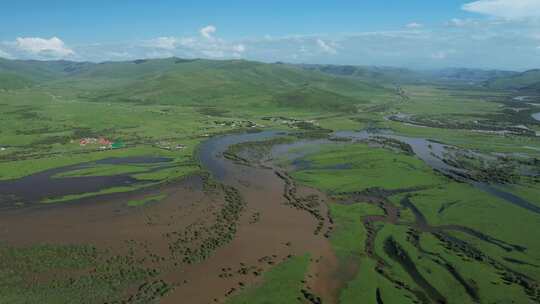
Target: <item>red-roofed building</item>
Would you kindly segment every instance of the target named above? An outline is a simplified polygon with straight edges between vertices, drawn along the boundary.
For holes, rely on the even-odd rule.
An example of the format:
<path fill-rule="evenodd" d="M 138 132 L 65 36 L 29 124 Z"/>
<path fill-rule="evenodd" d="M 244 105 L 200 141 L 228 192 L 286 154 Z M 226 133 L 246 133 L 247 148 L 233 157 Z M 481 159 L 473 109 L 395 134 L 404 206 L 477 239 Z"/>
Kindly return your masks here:
<path fill-rule="evenodd" d="M 105 138 L 99 138 L 99 141 L 98 141 L 100 145 L 108 146 L 112 144 L 113 143 L 109 140 Z"/>

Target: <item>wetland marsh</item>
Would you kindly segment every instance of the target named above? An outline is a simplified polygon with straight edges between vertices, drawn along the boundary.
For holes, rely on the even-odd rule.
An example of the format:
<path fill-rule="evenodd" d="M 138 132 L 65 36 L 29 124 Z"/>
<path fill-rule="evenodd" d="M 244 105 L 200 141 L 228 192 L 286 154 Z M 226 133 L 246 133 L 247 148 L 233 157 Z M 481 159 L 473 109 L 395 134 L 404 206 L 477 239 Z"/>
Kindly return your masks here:
<path fill-rule="evenodd" d="M 540 299 L 540 243 L 534 232 L 540 227 L 540 123 L 530 117 L 536 106 L 515 98 L 515 91 L 490 90 L 480 85 L 403 84 L 372 82 L 310 70 L 302 66 L 239 61 L 183 60 L 172 58 L 132 62 L 89 64 L 67 76 L 55 75 L 36 86 L 0 90 L 0 303 L 309 303 L 410 303 L 538 303 Z M 64 70 L 75 63 L 57 62 Z"/>

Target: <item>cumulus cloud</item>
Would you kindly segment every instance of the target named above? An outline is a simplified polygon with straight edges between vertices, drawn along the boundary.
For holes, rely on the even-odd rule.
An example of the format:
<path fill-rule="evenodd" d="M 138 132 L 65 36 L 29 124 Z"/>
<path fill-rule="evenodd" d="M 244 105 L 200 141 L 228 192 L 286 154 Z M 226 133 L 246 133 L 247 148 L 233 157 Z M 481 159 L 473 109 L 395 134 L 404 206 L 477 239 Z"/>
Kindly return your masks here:
<path fill-rule="evenodd" d="M 214 39 L 213 35 L 217 30 L 217 28 L 211 24 L 200 29 L 200 35 L 209 40 L 213 40 Z"/>
<path fill-rule="evenodd" d="M 431 54 L 431 57 L 432 59 L 441 60 L 447 59 L 449 55 L 455 53 L 455 51 L 453 50 L 448 50 L 446 51 L 438 51 Z"/>
<path fill-rule="evenodd" d="M 158 37 L 158 38 L 151 40 L 150 43 L 153 46 L 160 49 L 171 50 L 175 49 L 178 42 L 178 39 L 177 39 L 173 37 Z"/>
<path fill-rule="evenodd" d="M 20 50 L 29 53 L 46 57 L 65 57 L 76 54 L 73 50 L 67 47 L 63 41 L 57 37 L 53 37 L 49 39 L 40 38 L 36 37 L 32 37 L 22 38 L 20 37 L 16 39 L 15 46 Z"/>
<path fill-rule="evenodd" d="M 183 57 L 229 58 L 241 58 L 247 49 L 246 44 L 239 42 L 232 42 L 224 40 L 215 35 L 217 28 L 211 24 L 200 29 L 198 36 L 190 37 L 160 37 L 146 41 L 133 47 L 131 51 L 145 57 L 152 58 L 170 57 L 174 56 Z"/>
<path fill-rule="evenodd" d="M 422 24 L 415 22 L 410 22 L 412 23 L 408 23 L 405 27 L 409 29 L 416 29 L 423 28 L 423 24 Z"/>
<path fill-rule="evenodd" d="M 465 27 L 470 26 L 477 25 L 480 23 L 476 20 L 472 19 L 466 19 L 454 18 L 447 22 L 447 24 L 448 26 L 453 27 Z"/>
<path fill-rule="evenodd" d="M 317 39 L 316 42 L 317 44 L 323 52 L 331 54 L 337 54 L 337 49 L 336 51 L 335 45 L 330 45 L 333 43 L 328 43 L 324 41 L 321 39 Z"/>
<path fill-rule="evenodd" d="M 13 56 L 7 52 L 6 52 L 1 49 L 0 50 L 0 58 L 11 59 L 15 58 L 13 57 L 15 56 Z"/>
<path fill-rule="evenodd" d="M 391 31 L 379 31 L 336 34 L 331 37 L 323 35 L 265 36 L 258 38 L 231 40 L 220 38 L 215 27 L 206 30 L 202 28 L 187 36 L 163 36 L 148 40 L 99 44 L 95 43 L 74 46 L 70 49 L 62 42 L 50 43 L 56 39 L 28 38 L 0 42 L 0 49 L 13 58 L 24 59 L 45 59 L 56 58 L 50 54 L 54 49 L 57 57 L 66 57 L 71 60 L 99 61 L 170 57 L 193 58 L 214 58 L 218 59 L 241 58 L 270 62 L 281 61 L 297 63 L 314 63 L 395 66 L 417 68 L 458 67 L 493 68 L 523 70 L 540 66 L 540 26 L 540 19 L 510 20 L 499 18 L 480 18 L 478 19 L 455 19 L 448 21 L 447 26 L 432 28 L 425 27 L 412 30 L 408 28 Z M 1 52 L 0 57 L 7 57 Z"/>
<path fill-rule="evenodd" d="M 510 19 L 535 18 L 540 18 L 540 0 L 479 0 L 462 5 L 463 10 L 467 11 L 501 18 Z"/>
<path fill-rule="evenodd" d="M 239 45 L 235 45 L 234 48 L 235 51 L 241 53 L 245 51 L 246 49 L 244 45 L 242 44 L 237 44 Z"/>
<path fill-rule="evenodd" d="M 132 54 L 131 54 L 128 52 L 122 51 L 124 52 L 120 52 L 110 51 L 112 52 L 107 52 L 107 55 L 110 56 L 111 59 L 120 60 L 125 60 L 132 59 Z"/>

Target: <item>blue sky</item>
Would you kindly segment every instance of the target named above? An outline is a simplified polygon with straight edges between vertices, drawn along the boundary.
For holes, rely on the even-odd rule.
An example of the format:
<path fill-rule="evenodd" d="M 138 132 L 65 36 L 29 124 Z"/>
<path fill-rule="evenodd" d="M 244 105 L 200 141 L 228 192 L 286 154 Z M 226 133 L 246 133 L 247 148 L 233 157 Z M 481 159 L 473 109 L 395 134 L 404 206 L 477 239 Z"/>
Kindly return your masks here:
<path fill-rule="evenodd" d="M 326 0 L 224 1 L 179 1 L 105 0 L 81 1 L 30 1 L 21 0 L 3 4 L 0 13 L 0 57 L 16 59 L 59 59 L 100 61 L 109 60 L 129 60 L 137 58 L 182 57 L 199 57 L 220 59 L 239 58 L 252 60 L 342 64 L 398 66 L 416 68 L 467 67 L 511 69 L 521 70 L 540 67 L 540 0 L 444 0 L 330 1 Z"/>

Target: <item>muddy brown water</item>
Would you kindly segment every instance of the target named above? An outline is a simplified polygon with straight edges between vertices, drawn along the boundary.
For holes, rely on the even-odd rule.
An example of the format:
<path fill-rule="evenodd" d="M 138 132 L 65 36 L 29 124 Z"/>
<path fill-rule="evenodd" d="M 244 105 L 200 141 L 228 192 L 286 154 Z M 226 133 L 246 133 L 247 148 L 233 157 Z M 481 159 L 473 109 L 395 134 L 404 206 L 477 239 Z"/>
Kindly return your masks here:
<path fill-rule="evenodd" d="M 284 194 L 290 181 L 278 177 L 287 175 L 269 161 L 262 166 L 246 166 L 225 158 L 223 154 L 232 144 L 269 139 L 285 134 L 275 130 L 257 133 L 234 134 L 210 139 L 201 145 L 198 156 L 202 166 L 207 169 L 215 180 L 238 190 L 246 205 L 240 220 L 233 240 L 215 251 L 210 257 L 202 262 L 188 265 L 173 266 L 167 258 L 163 265 L 163 278 L 175 286 L 174 290 L 163 299 L 161 303 L 203 303 L 222 302 L 246 287 L 261 282 L 261 276 L 239 275 L 234 271 L 245 265 L 251 265 L 263 271 L 284 260 L 289 256 L 310 253 L 312 261 L 304 287 L 323 299 L 324 303 L 337 303 L 338 291 L 350 278 L 344 277 L 337 259 L 327 238 L 314 232 L 320 224 L 320 220 L 304 210 L 292 207 Z M 166 257 L 171 254 L 168 247 L 170 243 L 163 237 L 168 233 L 181 230 L 195 223 L 210 224 L 223 203 L 223 196 L 218 193 L 209 193 L 202 191 L 201 180 L 193 179 L 145 191 L 86 199 L 78 203 L 59 205 L 53 208 L 10 210 L 0 212 L 0 239 L 15 245 L 27 245 L 39 243 L 74 244 L 94 244 L 100 248 L 110 248 L 117 253 L 126 252 L 125 241 L 134 240 L 147 246 L 155 254 Z M 0 193 L 14 193 L 14 189 L 29 189 L 35 186 L 32 180 L 49 195 L 65 195 L 72 192 L 64 183 L 49 188 L 53 175 L 78 169 L 81 164 L 38 173 L 28 180 L 18 179 L 20 188 L 12 187 L 16 181 L 0 182 Z M 420 142 L 424 145 L 417 144 L 415 153 L 428 159 L 434 165 L 446 166 L 436 155 L 443 152 L 444 146 L 428 141 Z M 305 152 L 289 155 L 289 151 L 311 143 L 315 150 L 317 145 L 332 142 L 327 140 L 317 141 L 305 140 L 300 144 L 285 145 L 274 148 L 273 157 L 287 155 L 290 159 L 301 158 Z M 318 196 L 320 214 L 327 214 L 327 197 L 319 191 L 293 184 L 297 197 Z M 167 196 L 162 202 L 139 208 L 126 207 L 127 201 L 159 193 Z M 94 187 L 112 187 L 105 178 L 95 182 L 99 185 L 86 186 L 94 181 L 83 178 L 68 178 L 79 192 Z M 99 162 L 104 164 L 110 162 L 167 164 L 167 159 L 110 159 Z M 372 221 L 396 220 L 398 216 L 397 211 L 388 207 L 386 216 L 368 218 Z M 224 269 L 233 269 L 234 275 L 228 277 L 220 276 Z M 325 217 L 322 224 L 325 230 L 332 226 L 331 220 Z M 38 194 L 31 194 L 28 198 L 39 199 Z M 253 221 L 254 215 L 259 215 L 257 221 Z M 337 133 L 341 137 L 348 137 L 344 134 Z M 121 183 L 127 180 L 111 181 Z"/>
<path fill-rule="evenodd" d="M 135 242 L 137 255 L 153 254 L 164 258 L 160 266 L 162 278 L 173 285 L 174 289 L 160 303 L 209 303 L 222 302 L 248 286 L 261 282 L 262 276 L 252 274 L 240 275 L 236 271 L 246 265 L 255 267 L 261 273 L 291 256 L 310 254 L 312 261 L 304 287 L 324 299 L 324 303 L 337 303 L 337 290 L 344 284 L 337 270 L 338 263 L 328 239 L 322 233 L 314 234 L 320 221 L 304 210 L 294 208 L 284 196 L 285 181 L 278 176 L 270 164 L 264 168 L 239 165 L 223 157 L 223 152 L 232 144 L 247 141 L 259 140 L 276 136 L 276 132 L 265 132 L 256 134 L 231 135 L 208 140 L 200 147 L 199 158 L 202 164 L 219 183 L 236 188 L 246 204 L 232 241 L 219 248 L 207 259 L 199 263 L 175 265 L 172 259 L 169 240 L 164 236 L 178 231 L 182 231 L 193 225 L 211 226 L 224 202 L 224 197 L 219 191 L 213 192 L 203 191 L 202 182 L 196 178 L 133 193 L 110 195 L 42 208 L 7 209 L 0 212 L 0 239 L 13 246 L 25 246 L 35 244 L 92 244 L 99 248 L 104 248 L 115 254 L 126 254 L 129 249 L 125 242 Z M 21 188 L 31 186 L 31 180 L 39 182 L 46 192 L 66 195 L 70 190 L 60 191 L 63 184 L 50 188 L 55 181 L 52 176 L 59 173 L 79 169 L 81 164 L 40 173 L 28 179 L 17 180 Z M 304 187 L 295 187 L 295 194 L 299 197 L 318 196 L 320 214 L 327 214 L 326 196 L 318 191 Z M 165 194 L 166 198 L 159 203 L 136 208 L 126 206 L 128 201 L 156 194 Z M 88 190 L 84 184 L 94 181 L 86 178 L 68 178 L 79 185 L 78 190 Z M 1 191 L 13 191 L 9 186 L 15 181 L 7 181 Z M 225 269 L 231 269 L 231 277 L 220 276 Z M 121 161 L 131 163 L 125 159 L 100 161 L 100 163 Z M 328 218 L 323 220 L 325 229 L 331 225 Z M 159 165 L 165 159 L 151 160 Z M 131 159 L 135 164 L 144 161 Z M 36 194 L 27 198 L 40 198 Z M 106 182 L 100 185 L 111 187 Z"/>
<path fill-rule="evenodd" d="M 58 198 L 65 196 L 97 192 L 110 188 L 117 187 L 139 185 L 143 185 L 150 182 L 142 182 L 126 174 L 106 176 L 55 177 L 59 174 L 71 172 L 77 170 L 91 168 L 98 165 L 156 165 L 148 168 L 145 172 L 150 172 L 163 169 L 173 159 L 158 157 L 125 157 L 123 158 L 109 158 L 91 162 L 87 162 L 43 171 L 18 179 L 0 181 L 0 208 L 4 207 L 13 207 L 13 204 L 21 202 L 28 203 L 40 203 L 42 200 Z"/>
<path fill-rule="evenodd" d="M 313 234 L 319 222 L 309 213 L 291 207 L 284 196 L 285 181 L 276 174 L 277 169 L 270 163 L 266 163 L 264 167 L 247 166 L 236 163 L 223 157 L 223 153 L 233 144 L 269 139 L 284 134 L 276 131 L 266 131 L 268 132 L 236 134 L 211 139 L 202 144 L 199 149 L 199 158 L 203 167 L 209 170 L 213 177 L 220 182 L 238 189 L 247 204 L 248 214 L 260 213 L 260 220 L 250 224 L 247 216 L 243 219 L 235 239 L 229 244 L 220 249 L 200 266 L 206 269 L 223 267 L 225 265 L 234 266 L 241 262 L 245 264 L 254 263 L 263 256 L 276 256 L 281 258 L 291 255 L 303 255 L 309 253 L 312 260 L 306 284 L 313 292 L 324 299 L 325 303 L 337 303 L 337 291 L 342 283 L 339 277 L 337 259 L 327 238 L 320 234 Z M 163 303 L 173 303 L 179 299 L 193 299 L 195 304 L 207 296 L 198 290 L 187 286 L 177 288 Z M 299 197 L 314 195 L 320 198 L 321 214 L 327 214 L 326 199 L 325 195 L 313 189 L 305 187 L 297 187 L 296 192 Z M 195 284 L 207 285 L 215 279 L 207 275 L 208 271 L 200 272 L 199 266 L 194 266 L 192 279 Z M 329 220 L 325 219 L 324 226 L 330 226 Z M 222 294 L 217 294 L 216 299 L 222 298 Z M 223 279 L 216 278 L 216 283 Z M 215 293 L 212 289 L 208 293 Z"/>

